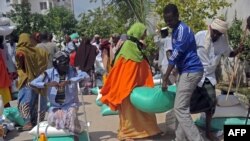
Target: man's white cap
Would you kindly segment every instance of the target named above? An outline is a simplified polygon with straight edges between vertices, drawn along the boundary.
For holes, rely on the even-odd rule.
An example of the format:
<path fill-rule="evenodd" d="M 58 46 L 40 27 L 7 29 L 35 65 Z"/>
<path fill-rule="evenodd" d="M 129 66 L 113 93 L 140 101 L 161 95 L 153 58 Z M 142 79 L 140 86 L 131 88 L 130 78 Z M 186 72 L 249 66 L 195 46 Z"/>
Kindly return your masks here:
<path fill-rule="evenodd" d="M 222 33 L 224 34 L 227 30 L 228 28 L 228 23 L 224 21 L 219 19 L 215 19 L 210 26 L 211 26 L 212 29 L 217 30 Z"/>

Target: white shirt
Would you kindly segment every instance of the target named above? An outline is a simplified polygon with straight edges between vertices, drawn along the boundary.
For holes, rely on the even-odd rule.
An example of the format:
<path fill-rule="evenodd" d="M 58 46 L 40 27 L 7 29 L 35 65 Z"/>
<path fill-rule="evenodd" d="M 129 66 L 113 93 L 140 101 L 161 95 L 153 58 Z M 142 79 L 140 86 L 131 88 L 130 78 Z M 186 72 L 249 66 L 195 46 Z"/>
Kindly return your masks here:
<path fill-rule="evenodd" d="M 99 50 L 100 45 L 95 42 L 91 44 L 95 46 L 98 48 L 99 52 L 97 56 L 96 57 L 96 61 L 98 61 L 102 62 L 102 57 L 101 53 L 102 55 L 100 48 Z"/>
<path fill-rule="evenodd" d="M 168 60 L 166 52 L 170 50 L 172 50 L 172 41 L 171 37 L 166 37 L 163 50 L 164 54 L 164 56 L 162 62 L 162 66 L 168 66 Z"/>
<path fill-rule="evenodd" d="M 16 45 L 15 42 L 13 46 L 10 45 L 10 43 L 7 43 L 6 46 L 7 63 L 8 71 L 11 72 L 16 72 L 16 68 L 15 65 L 16 61 L 15 60 L 16 49 Z"/>
<path fill-rule="evenodd" d="M 168 64 L 168 60 L 166 55 L 166 51 L 171 50 L 172 50 L 172 48 L 171 37 L 168 37 L 164 38 L 159 38 L 155 40 L 156 45 L 159 47 L 159 53 L 158 66 L 167 66 Z"/>
<path fill-rule="evenodd" d="M 217 83 L 215 75 L 215 71 L 219 63 L 220 63 L 221 57 L 223 55 L 227 58 L 232 50 L 229 45 L 225 36 L 223 35 L 215 42 L 213 42 L 211 41 L 210 47 L 209 45 L 208 49 L 205 49 L 205 42 L 206 38 L 207 30 L 204 31 L 201 31 L 196 34 L 195 36 L 197 47 L 197 52 L 200 59 L 202 63 L 204 68 L 204 72 L 203 77 L 199 83 L 198 84 L 199 87 L 203 87 L 202 86 L 205 80 L 205 78 L 208 78 L 212 84 L 213 85 L 215 85 Z"/>

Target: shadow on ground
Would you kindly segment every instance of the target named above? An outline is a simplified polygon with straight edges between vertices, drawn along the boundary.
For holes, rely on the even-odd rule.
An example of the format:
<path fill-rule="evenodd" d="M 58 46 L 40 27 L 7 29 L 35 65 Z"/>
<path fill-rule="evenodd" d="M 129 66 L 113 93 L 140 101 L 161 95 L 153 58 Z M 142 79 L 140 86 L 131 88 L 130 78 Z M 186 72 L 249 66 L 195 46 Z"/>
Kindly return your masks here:
<path fill-rule="evenodd" d="M 12 130 L 14 131 L 10 131 L 8 132 L 6 137 L 5 140 L 8 141 L 15 138 L 16 137 L 20 135 L 20 133 L 16 130 Z"/>
<path fill-rule="evenodd" d="M 117 134 L 113 132 L 109 131 L 94 131 L 96 132 L 92 132 L 88 133 L 90 134 L 90 140 L 93 141 L 112 141 L 110 140 L 114 141 L 118 141 L 119 140 L 115 138 L 117 138 Z"/>

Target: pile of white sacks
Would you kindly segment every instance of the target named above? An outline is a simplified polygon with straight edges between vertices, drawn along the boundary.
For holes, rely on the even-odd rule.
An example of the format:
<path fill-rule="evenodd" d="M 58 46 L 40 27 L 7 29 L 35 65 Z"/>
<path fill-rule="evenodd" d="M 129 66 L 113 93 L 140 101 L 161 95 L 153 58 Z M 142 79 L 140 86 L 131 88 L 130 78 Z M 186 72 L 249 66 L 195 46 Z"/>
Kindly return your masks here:
<path fill-rule="evenodd" d="M 226 117 L 246 117 L 247 115 L 248 110 L 245 104 L 240 101 L 237 97 L 233 95 L 229 95 L 228 97 L 225 95 L 220 95 L 218 96 L 217 97 L 217 103 L 216 110 L 214 114 L 213 118 Z"/>

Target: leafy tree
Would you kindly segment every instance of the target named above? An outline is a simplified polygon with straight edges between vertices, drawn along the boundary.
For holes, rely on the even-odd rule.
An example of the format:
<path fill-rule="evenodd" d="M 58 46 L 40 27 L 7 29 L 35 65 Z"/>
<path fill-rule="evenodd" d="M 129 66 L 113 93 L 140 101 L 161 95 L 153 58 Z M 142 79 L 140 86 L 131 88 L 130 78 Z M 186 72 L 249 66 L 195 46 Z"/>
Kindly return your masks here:
<path fill-rule="evenodd" d="M 109 37 L 109 35 L 111 35 L 113 31 L 112 27 L 112 23 L 114 20 L 110 18 L 106 15 L 107 16 L 104 16 L 103 11 L 99 8 L 98 8 L 94 10 L 89 10 L 88 13 L 81 14 L 81 19 L 79 22 L 78 26 L 78 30 L 80 34 L 88 37 L 92 37 L 96 34 L 98 34 L 102 37 Z"/>
<path fill-rule="evenodd" d="M 200 30 L 206 29 L 205 19 L 209 18 L 210 19 L 217 15 L 218 10 L 229 6 L 232 5 L 225 0 L 208 0 L 210 1 L 204 0 L 156 0 L 155 10 L 161 17 L 162 18 L 164 6 L 170 3 L 176 4 L 178 8 L 180 15 L 180 19 L 186 23 L 192 28 L 194 32 L 196 32 Z"/>
<path fill-rule="evenodd" d="M 31 19 L 31 24 L 30 22 L 31 29 L 31 33 L 38 32 L 40 31 L 47 30 L 46 23 L 44 15 L 36 13 L 33 13 L 30 19 Z"/>
<path fill-rule="evenodd" d="M 20 4 L 16 4 L 12 5 L 12 6 L 14 10 L 10 10 L 12 11 L 7 15 L 13 22 L 17 24 L 17 34 L 19 34 L 23 32 L 30 33 L 32 32 L 31 19 L 32 16 L 31 11 L 31 7 L 30 3 L 24 2 Z"/>
<path fill-rule="evenodd" d="M 103 0 L 102 3 L 102 7 L 81 15 L 81 19 L 78 25 L 78 28 L 80 32 L 84 35 L 92 37 L 95 34 L 100 34 L 102 37 L 107 38 L 110 34 L 115 33 L 126 33 L 128 29 L 134 22 L 139 21 L 147 25 L 150 23 L 147 20 L 147 15 L 151 12 L 150 7 L 151 9 L 151 1 L 149 0 Z M 156 49 L 155 50 L 155 45 L 153 41 L 153 36 L 148 36 L 146 40 L 146 42 L 148 46 L 145 52 L 148 56 L 151 56 Z M 91 0 L 91 2 L 96 2 L 96 0 Z"/>
<path fill-rule="evenodd" d="M 62 36 L 63 37 L 64 34 L 70 34 L 76 31 L 76 27 L 77 21 L 74 16 L 72 12 L 72 11 L 69 10 L 64 8 L 65 7 L 55 7 L 51 9 L 50 9 L 48 13 L 45 17 L 46 24 L 46 28 L 51 32 L 55 33 L 60 40 Z"/>
<path fill-rule="evenodd" d="M 73 14 L 70 10 L 66 9 L 63 7 L 57 7 L 50 9 L 47 15 L 44 15 L 36 13 L 31 13 L 31 6 L 29 2 L 24 1 L 20 4 L 16 4 L 12 5 L 14 10 L 12 10 L 8 16 L 9 17 L 11 18 L 13 22 L 17 24 L 17 34 L 24 33 L 22 32 L 31 33 L 44 31 L 48 31 L 52 32 L 57 35 L 60 43 L 64 34 L 70 34 L 76 31 L 77 20 L 75 18 Z"/>
<path fill-rule="evenodd" d="M 128 24 L 128 26 L 135 22 L 136 21 L 138 21 L 145 24 L 149 24 L 147 20 L 147 16 L 152 12 L 151 7 L 152 9 L 152 4 L 151 0 L 107 0 L 106 4 L 104 2 L 104 5 L 107 5 L 113 10 L 111 10 L 107 12 L 112 12 L 117 18 L 123 22 L 123 24 Z"/>
<path fill-rule="evenodd" d="M 236 58 L 232 59 L 225 58 L 225 63 L 224 67 L 225 67 L 228 79 L 230 80 L 234 71 L 235 71 L 237 65 L 239 65 L 238 71 L 236 75 L 236 77 L 233 82 L 235 82 L 232 84 L 236 85 L 238 81 L 240 81 L 239 79 L 243 80 L 241 78 L 244 73 L 244 67 L 246 64 L 247 62 L 249 65 L 250 59 L 250 53 L 249 55 L 250 47 L 250 36 L 248 35 L 245 39 L 243 43 L 244 47 L 244 51 L 240 54 L 239 55 L 239 60 L 235 59 Z M 234 19 L 232 22 L 232 24 L 229 29 L 228 32 L 229 43 L 232 48 L 235 49 L 239 47 L 239 45 L 242 41 L 244 34 L 243 36 L 242 27 L 242 20 L 237 19 L 236 15 Z M 247 69 L 246 67 L 245 69 Z"/>
<path fill-rule="evenodd" d="M 32 33 L 40 31 L 45 28 L 46 24 L 44 18 L 45 17 L 41 14 L 35 13 L 31 13 L 31 7 L 30 3 L 26 2 L 22 2 L 21 4 L 14 4 L 12 5 L 13 9 L 8 15 L 13 21 L 13 22 L 17 24 L 17 29 L 16 33 L 19 34 L 24 32 L 28 33 Z"/>
<path fill-rule="evenodd" d="M 234 19 L 232 22 L 232 24 L 229 29 L 228 32 L 229 43 L 232 48 L 235 49 L 239 47 L 239 44 L 243 41 L 241 41 L 243 37 L 242 30 L 242 25 L 243 21 L 238 19 L 237 19 L 236 15 Z M 250 56 L 248 55 L 250 50 L 250 36 L 248 35 L 245 39 L 243 43 L 244 47 L 244 51 L 245 52 L 241 53 L 240 59 L 242 60 L 246 59 L 250 61 Z"/>
<path fill-rule="evenodd" d="M 138 21 L 143 23 L 146 24 L 146 22 L 147 24 L 146 17 L 150 11 L 150 1 L 148 0 L 110 0 L 108 4 L 114 7 L 114 11 L 121 20 L 122 18 L 125 22 L 126 23 L 128 19 L 133 23 L 134 21 Z"/>
<path fill-rule="evenodd" d="M 88 11 L 88 13 L 85 13 L 81 15 L 81 20 L 78 25 L 78 27 L 82 34 L 89 36 L 93 36 L 95 34 L 99 34 L 103 37 L 108 37 L 110 34 L 115 33 L 126 33 L 127 30 L 130 25 L 136 21 L 139 21 L 145 24 L 147 23 L 146 16 L 150 11 L 149 6 L 150 8 L 150 1 L 148 0 L 103 0 L 102 3 L 103 7 Z M 92 2 L 96 2 L 96 0 L 89 0 Z"/>

